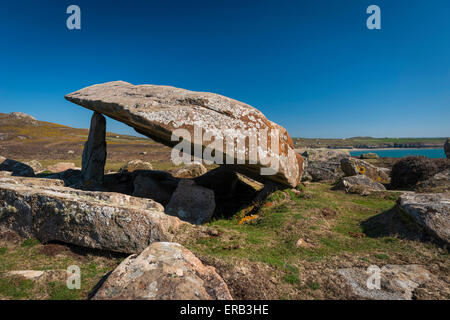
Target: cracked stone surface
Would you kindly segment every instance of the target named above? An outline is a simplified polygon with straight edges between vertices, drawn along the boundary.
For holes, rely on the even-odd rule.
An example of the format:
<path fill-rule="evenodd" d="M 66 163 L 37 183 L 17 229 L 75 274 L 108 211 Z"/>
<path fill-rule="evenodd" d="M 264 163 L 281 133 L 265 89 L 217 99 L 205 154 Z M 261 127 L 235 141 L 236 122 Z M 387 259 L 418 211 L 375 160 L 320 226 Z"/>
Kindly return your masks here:
<path fill-rule="evenodd" d="M 271 180 L 293 187 L 297 186 L 302 175 L 303 167 L 303 158 L 295 152 L 292 140 L 284 128 L 266 118 L 259 110 L 244 103 L 217 94 L 201 92 L 196 92 L 168 86 L 146 85 L 134 85 L 121 81 L 115 81 L 91 86 L 69 94 L 65 96 L 67 100 L 84 107 L 108 116 L 133 127 L 136 131 L 168 146 L 173 147 L 180 142 L 172 140 L 172 135 L 176 129 L 186 129 L 190 134 L 188 141 L 194 144 L 194 128 L 198 128 L 204 138 L 201 144 L 190 149 L 193 156 L 197 146 L 201 149 L 206 147 L 215 141 L 217 146 L 216 150 L 225 150 L 226 143 L 225 138 L 233 139 L 238 150 L 233 156 L 235 164 L 238 159 L 245 163 L 236 165 L 237 171 L 260 180 Z M 254 137 L 265 130 L 268 132 L 267 145 L 271 146 L 272 140 L 278 142 L 278 148 L 272 151 L 262 147 L 262 142 L 258 143 L 260 156 L 255 164 L 250 164 L 249 143 L 248 136 Z M 272 163 L 278 163 L 280 167 L 269 175 L 261 175 L 261 168 L 268 169 Z M 241 132 L 248 132 L 247 140 Z M 214 140 L 219 137 L 223 137 L 224 141 Z M 278 137 L 273 134 L 278 130 Z M 272 162 L 264 161 L 271 158 Z"/>

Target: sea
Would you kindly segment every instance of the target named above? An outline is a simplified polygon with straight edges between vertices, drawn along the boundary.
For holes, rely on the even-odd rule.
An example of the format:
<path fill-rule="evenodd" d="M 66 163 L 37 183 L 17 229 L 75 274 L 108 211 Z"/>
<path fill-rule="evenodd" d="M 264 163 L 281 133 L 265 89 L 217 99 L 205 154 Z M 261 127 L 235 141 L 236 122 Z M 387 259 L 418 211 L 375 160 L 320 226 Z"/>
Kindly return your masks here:
<path fill-rule="evenodd" d="M 398 148 L 394 149 L 369 149 L 351 150 L 350 155 L 356 157 L 366 153 L 376 153 L 380 157 L 385 157 L 400 158 L 408 156 L 425 156 L 429 158 L 446 158 L 445 153 L 443 148 Z"/>

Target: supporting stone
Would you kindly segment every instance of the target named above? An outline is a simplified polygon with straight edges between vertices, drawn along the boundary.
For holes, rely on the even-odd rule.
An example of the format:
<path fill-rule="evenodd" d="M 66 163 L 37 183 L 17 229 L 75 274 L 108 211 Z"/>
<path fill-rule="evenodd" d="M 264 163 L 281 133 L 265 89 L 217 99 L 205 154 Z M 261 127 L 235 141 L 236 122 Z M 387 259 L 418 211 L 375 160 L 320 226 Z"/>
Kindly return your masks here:
<path fill-rule="evenodd" d="M 88 140 L 85 144 L 82 157 L 82 173 L 83 185 L 88 188 L 98 186 L 103 184 L 105 163 L 107 154 L 105 137 L 106 133 L 106 120 L 104 116 L 98 112 L 94 112 L 91 122 Z"/>

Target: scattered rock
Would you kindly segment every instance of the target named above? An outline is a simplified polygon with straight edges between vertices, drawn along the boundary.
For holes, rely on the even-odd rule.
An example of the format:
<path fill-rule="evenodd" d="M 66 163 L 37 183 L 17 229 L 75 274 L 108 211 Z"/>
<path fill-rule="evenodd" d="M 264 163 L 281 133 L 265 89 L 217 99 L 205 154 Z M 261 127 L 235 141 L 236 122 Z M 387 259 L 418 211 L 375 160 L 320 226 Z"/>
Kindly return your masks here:
<path fill-rule="evenodd" d="M 200 176 L 206 173 L 207 171 L 203 164 L 197 162 L 193 162 L 193 163 L 188 164 L 181 168 L 175 172 L 174 176 L 180 178 L 195 178 Z"/>
<path fill-rule="evenodd" d="M 344 172 L 346 176 L 365 175 L 377 182 L 382 183 L 389 183 L 390 179 L 389 175 L 383 170 L 377 167 L 362 160 L 353 158 L 345 158 L 341 160 L 341 168 L 343 172 Z"/>
<path fill-rule="evenodd" d="M 141 152 L 138 154 L 143 155 L 147 155 L 149 153 L 145 152 Z"/>
<path fill-rule="evenodd" d="M 168 204 L 174 192 L 178 185 L 179 179 L 173 177 L 170 173 L 162 171 L 135 171 L 134 186 L 133 196 L 152 199 L 157 202 L 162 204 L 164 207 Z"/>
<path fill-rule="evenodd" d="M 401 210 L 413 218 L 414 221 L 426 229 L 430 234 L 448 244 L 450 240 L 450 193 L 418 194 L 420 193 L 404 193 L 399 198 L 398 205 Z"/>
<path fill-rule="evenodd" d="M 104 170 L 107 156 L 106 147 L 106 142 L 105 138 L 106 134 L 106 120 L 104 116 L 99 113 L 95 112 L 92 116 L 88 140 L 85 144 L 82 156 L 82 173 L 83 185 L 87 187 L 102 185 L 104 178 Z"/>
<path fill-rule="evenodd" d="M 63 186 L 80 188 L 83 186 L 82 181 L 82 179 L 81 170 L 72 169 L 68 169 L 68 170 L 53 174 L 47 175 L 46 178 L 48 179 L 52 179 L 61 180 L 64 182 Z"/>
<path fill-rule="evenodd" d="M 450 169 L 450 162 L 446 159 L 431 159 L 421 156 L 411 156 L 409 157 L 405 157 L 395 162 L 391 172 L 391 186 L 395 189 L 414 189 L 419 182 L 424 181 L 428 179 L 437 173 L 446 169 Z"/>
<path fill-rule="evenodd" d="M 314 149 L 309 149 L 305 150 L 302 154 L 303 157 L 308 159 L 308 161 L 330 161 L 330 160 L 346 158 L 350 157 L 350 155 L 348 151 L 332 149 L 320 148 L 316 148 Z"/>
<path fill-rule="evenodd" d="M 51 172 L 52 173 L 60 173 L 70 169 L 76 169 L 76 167 L 74 163 L 64 162 L 60 162 L 53 165 L 47 167 L 47 171 Z"/>
<path fill-rule="evenodd" d="M 444 145 L 444 151 L 446 155 L 447 159 L 450 159 L 450 138 L 447 138 L 447 139 Z"/>
<path fill-rule="evenodd" d="M 234 163 L 238 163 L 238 159 L 246 163 L 235 166 L 237 171 L 258 180 L 272 180 L 285 185 L 296 187 L 300 181 L 303 169 L 303 158 L 293 150 L 294 146 L 291 138 L 284 128 L 270 121 L 258 110 L 244 103 L 226 97 L 211 93 L 195 92 L 167 86 L 145 85 L 136 86 L 122 81 L 116 81 L 92 86 L 64 96 L 67 100 L 125 123 L 133 127 L 136 131 L 170 147 L 174 147 L 179 142 L 172 139 L 172 134 L 176 133 L 176 129 L 186 129 L 190 134 L 190 139 L 193 144 L 194 128 L 202 128 L 204 135 L 231 137 L 238 140 L 242 140 L 242 130 L 249 131 L 249 135 L 254 136 L 259 132 L 274 133 L 276 129 L 279 133 L 278 142 L 279 146 L 273 153 L 270 149 L 268 156 L 279 164 L 278 169 L 273 175 L 261 175 L 260 169 L 269 167 L 271 162 L 265 163 L 259 159 L 255 165 L 249 163 L 249 139 L 244 140 L 245 150 L 237 153 Z M 208 147 L 211 141 L 203 138 L 202 147 Z M 226 150 L 225 144 L 228 139 L 224 139 L 224 144 L 220 146 L 218 150 Z M 192 156 L 195 148 L 191 148 Z"/>
<path fill-rule="evenodd" d="M 372 180 L 368 177 L 364 175 L 357 175 L 355 176 L 345 177 L 340 180 L 336 185 L 336 189 L 344 190 L 348 193 L 354 193 L 363 195 L 367 195 L 374 191 L 384 191 L 387 189 L 380 183 L 376 182 Z"/>
<path fill-rule="evenodd" d="M 158 242 L 152 244 L 139 255 L 133 255 L 124 260 L 108 277 L 95 294 L 93 300 L 165 300 L 233 300 L 226 284 L 213 267 L 206 266 L 188 250 L 177 243 Z"/>
<path fill-rule="evenodd" d="M 380 289 L 369 289 L 367 285 L 368 280 L 373 284 L 371 276 L 376 272 L 371 270 L 367 273 L 367 269 L 361 268 L 348 268 L 338 269 L 338 273 L 345 278 L 356 296 L 363 299 L 380 300 L 412 300 L 414 294 L 414 290 L 430 279 L 431 275 L 427 269 L 419 265 L 386 265 L 379 269 L 380 279 Z"/>
<path fill-rule="evenodd" d="M 379 159 L 379 156 L 375 153 L 365 153 L 360 155 L 360 159 Z"/>
<path fill-rule="evenodd" d="M 5 158 L 1 156 L 0 157 L 0 171 L 7 171 L 11 172 L 11 175 L 14 176 L 33 177 L 35 176 L 33 168 L 28 165 L 25 164 L 14 160 Z"/>
<path fill-rule="evenodd" d="M 42 165 L 39 161 L 35 160 L 30 160 L 32 161 L 25 162 L 25 164 L 31 167 L 35 173 L 41 172 L 44 169 Z"/>
<path fill-rule="evenodd" d="M 46 179 L 28 179 L 27 183 L 21 182 L 27 178 L 0 178 L 0 226 L 16 231 L 23 237 L 36 238 L 43 243 L 51 241 L 59 241 L 85 247 L 128 253 L 142 252 L 153 241 L 173 241 L 178 228 L 183 224 L 178 218 L 169 216 L 164 213 L 161 205 L 149 199 L 143 199 L 115 193 L 83 191 L 54 185 L 56 180 Z"/>
<path fill-rule="evenodd" d="M 308 149 L 301 154 L 305 159 L 305 167 L 304 174 L 301 181 L 311 181 L 315 182 L 322 181 L 334 181 L 345 175 L 343 174 L 340 163 L 341 159 L 350 157 L 348 151 L 328 149 Z"/>
<path fill-rule="evenodd" d="M 132 172 L 136 170 L 153 170 L 151 163 L 142 161 L 143 160 L 132 160 L 128 162 L 119 169 L 119 172 L 125 172 L 123 171 Z"/>
<path fill-rule="evenodd" d="M 76 154 L 74 153 L 76 152 L 72 150 L 68 150 L 67 153 L 67 154 L 72 155 Z"/>
<path fill-rule="evenodd" d="M 416 190 L 418 190 L 422 192 L 449 192 L 450 190 L 450 168 L 448 169 L 447 169 L 437 173 L 428 179 L 424 181 L 419 182 L 416 186 Z"/>
<path fill-rule="evenodd" d="M 17 120 L 29 122 L 33 124 L 36 124 L 37 122 L 37 120 L 33 117 L 32 116 L 25 113 L 19 112 L 13 112 L 9 114 L 9 117 L 14 119 Z"/>
<path fill-rule="evenodd" d="M 37 282 L 46 283 L 53 281 L 66 281 L 69 275 L 66 270 L 20 270 L 16 271 L 10 271 L 3 274 L 4 276 L 9 277 L 20 277 Z"/>
<path fill-rule="evenodd" d="M 213 215 L 215 207 L 214 191 L 198 185 L 192 180 L 183 179 L 178 184 L 177 188 L 173 194 L 166 208 L 166 213 L 172 215 L 176 216 L 185 221 L 195 224 L 201 224 L 209 221 Z"/>

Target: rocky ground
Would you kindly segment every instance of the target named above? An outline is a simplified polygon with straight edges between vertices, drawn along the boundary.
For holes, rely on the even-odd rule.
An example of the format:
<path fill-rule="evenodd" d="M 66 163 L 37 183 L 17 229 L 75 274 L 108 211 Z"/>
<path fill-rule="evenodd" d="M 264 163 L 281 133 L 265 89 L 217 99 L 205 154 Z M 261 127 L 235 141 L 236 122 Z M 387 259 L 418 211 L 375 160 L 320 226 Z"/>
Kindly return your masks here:
<path fill-rule="evenodd" d="M 169 162 L 170 149 L 150 140 L 106 133 L 107 157 L 103 189 L 83 188 L 80 167 L 83 146 L 87 138 L 88 131 L 38 121 L 22 114 L 0 115 L 0 238 L 0 299 L 326 299 L 450 299 L 450 265 L 448 257 L 449 225 L 448 164 L 412 159 L 401 164 L 391 159 L 357 159 L 340 150 L 310 150 L 304 153 L 305 167 L 302 182 L 295 188 L 280 188 L 268 191 L 263 185 L 242 175 L 196 164 L 179 169 Z M 402 176 L 415 177 L 427 167 L 433 168 L 402 190 L 393 189 L 392 172 L 402 171 Z M 77 265 L 81 271 L 81 289 L 71 290 L 66 287 L 67 267 Z M 381 290 L 368 290 L 365 283 L 373 268 L 379 268 L 381 275 Z"/>

